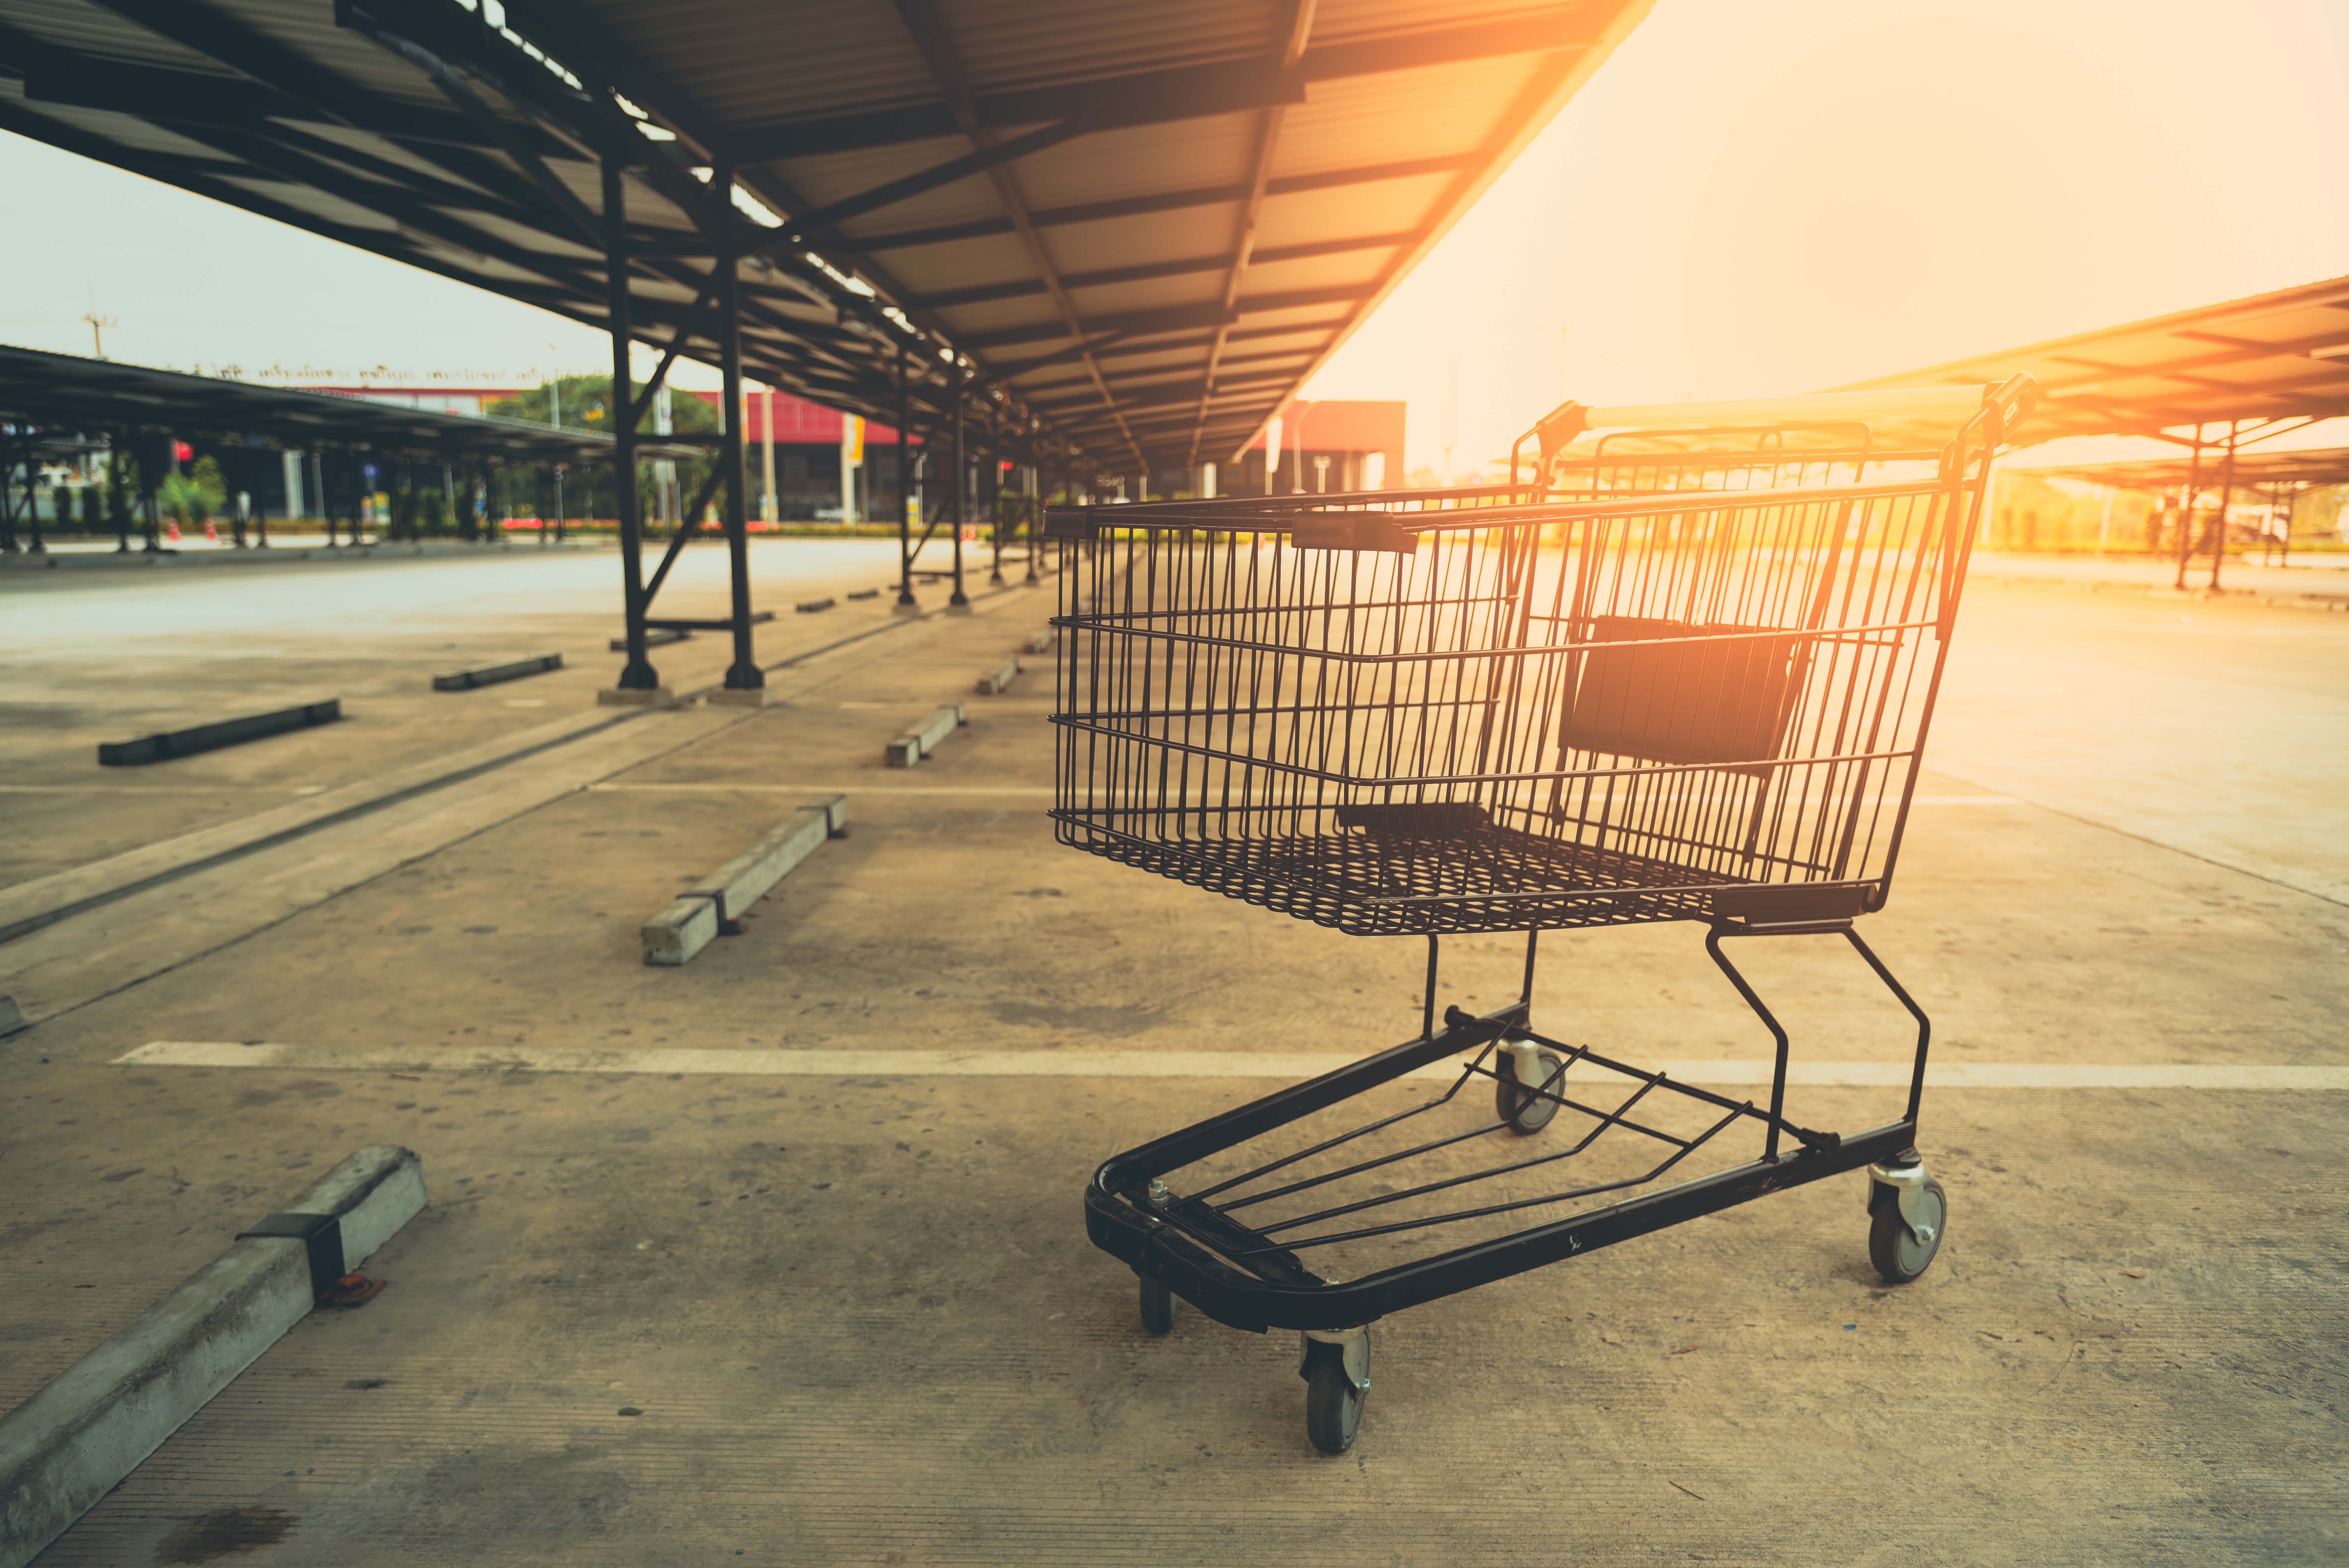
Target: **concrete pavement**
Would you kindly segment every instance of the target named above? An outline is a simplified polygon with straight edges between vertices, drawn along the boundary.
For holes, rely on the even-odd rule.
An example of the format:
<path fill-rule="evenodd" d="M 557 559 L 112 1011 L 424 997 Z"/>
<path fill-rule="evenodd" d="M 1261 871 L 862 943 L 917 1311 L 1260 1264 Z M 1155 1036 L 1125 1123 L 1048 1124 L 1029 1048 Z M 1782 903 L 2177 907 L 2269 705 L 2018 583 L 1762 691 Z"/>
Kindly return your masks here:
<path fill-rule="evenodd" d="M 1927 1102 L 1925 1154 L 1951 1197 L 1950 1242 L 1924 1280 L 1889 1290 L 1868 1267 L 1860 1183 L 1833 1181 L 1398 1316 L 1373 1328 L 1375 1393 L 1355 1452 L 1326 1460 L 1305 1446 L 1294 1341 L 1230 1333 L 1186 1311 L 1164 1341 L 1140 1333 L 1132 1277 L 1084 1243 L 1076 1197 L 1099 1158 L 1267 1088 L 1244 1070 L 1255 1052 L 1367 1050 L 1416 1028 L 1420 948 L 1338 936 L 1059 850 L 1050 841 L 1049 677 L 969 703 L 970 727 L 916 771 L 884 770 L 881 743 L 1034 629 L 1050 593 L 1015 593 L 796 665 L 783 707 L 675 720 L 675 742 L 493 818 L 409 821 L 409 851 L 333 892 L 274 912 L 223 885 L 212 945 L 109 990 L 192 910 L 124 900 L 80 1002 L 7 1043 L 0 1403 L 16 1401 L 202 1261 L 274 1194 L 366 1141 L 407 1143 L 433 1171 L 434 1204 L 370 1265 L 392 1284 L 365 1309 L 305 1322 L 54 1546 L 41 1562 L 469 1563 L 2324 1563 L 2343 1551 L 2344 1094 L 2164 1088 L 1938 1090 Z M 2332 887 L 2343 624 L 2254 607 L 2174 631 L 2147 606 L 1995 588 L 1971 596 L 1893 903 L 1866 933 L 1936 1017 L 1937 1060 L 1996 1063 L 2347 1065 L 2349 909 Z M 1548 938 L 1537 1020 L 1630 1058 L 1755 1058 L 1767 1042 L 1679 926 Z M 855 824 L 686 969 L 642 965 L 636 923 L 807 792 L 846 789 Z M 1903 1020 L 1832 938 L 1753 944 L 1740 954 L 1808 1057 L 1891 1063 L 1909 1048 Z M 828 1078 L 513 1071 L 508 1053 L 633 1047 L 900 1053 L 905 1071 Z M 1227 1053 L 1235 1077 L 926 1076 L 918 1053 Z M 113 1065 L 151 1040 L 281 1042 L 416 1057 L 404 1065 L 232 1068 Z M 1515 988 L 1511 943 L 1447 943 L 1442 999 L 1489 1006 Z M 115 802 L 66 803 L 39 832 L 51 864 L 121 827 Z M 1797 1119 L 1847 1127 L 1898 1109 L 1890 1089 L 1798 1089 Z M 305 851 L 355 859 L 376 830 L 351 823 Z M 308 656 L 346 657 L 324 600 Z"/>

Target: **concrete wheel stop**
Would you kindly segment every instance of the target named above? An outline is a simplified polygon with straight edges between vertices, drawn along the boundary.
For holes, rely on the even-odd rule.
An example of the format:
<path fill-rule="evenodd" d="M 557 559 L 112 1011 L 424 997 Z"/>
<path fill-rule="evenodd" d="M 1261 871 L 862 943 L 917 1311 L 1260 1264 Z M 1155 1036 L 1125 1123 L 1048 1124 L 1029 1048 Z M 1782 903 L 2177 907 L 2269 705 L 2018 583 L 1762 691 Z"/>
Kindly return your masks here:
<path fill-rule="evenodd" d="M 847 834 L 846 795 L 834 795 L 802 806 L 791 819 L 769 830 L 749 848 L 683 893 L 640 928 L 643 961 L 650 966 L 678 966 L 688 962 L 719 936 L 740 934 L 739 916 L 828 840 Z"/>
<path fill-rule="evenodd" d="M 468 690 L 563 668 L 563 655 L 557 651 L 505 663 L 450 672 L 434 676 L 431 688 L 440 691 Z"/>
<path fill-rule="evenodd" d="M 910 768 L 936 750 L 945 738 L 968 721 L 964 705 L 957 701 L 937 708 L 915 726 L 890 741 L 885 749 L 885 766 L 895 768 Z"/>
<path fill-rule="evenodd" d="M 342 716 L 339 698 L 333 698 L 147 736 L 122 742 L 101 742 L 98 749 L 100 766 L 138 766 L 182 757 L 338 720 Z"/>
<path fill-rule="evenodd" d="M 262 1217 L 162 1300 L 0 1418 L 0 1568 L 22 1568 L 314 1308 L 373 1294 L 342 1281 L 425 1206 L 427 1196 L 419 1157 L 399 1145 L 374 1145 L 351 1155 L 295 1201 L 292 1210 Z"/>

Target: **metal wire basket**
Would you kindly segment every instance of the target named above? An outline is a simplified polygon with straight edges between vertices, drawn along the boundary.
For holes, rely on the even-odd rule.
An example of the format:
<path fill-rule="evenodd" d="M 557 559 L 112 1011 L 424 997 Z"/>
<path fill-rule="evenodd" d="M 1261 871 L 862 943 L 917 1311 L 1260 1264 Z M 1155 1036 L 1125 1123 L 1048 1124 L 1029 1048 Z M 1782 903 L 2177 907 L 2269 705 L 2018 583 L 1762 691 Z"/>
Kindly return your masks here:
<path fill-rule="evenodd" d="M 1521 443 L 1512 483 L 1502 487 L 1052 509 L 1047 531 L 1062 542 L 1055 820 L 1063 844 L 1360 935 L 1545 929 L 1682 918 L 1837 919 L 1880 907 L 1888 894 L 1992 451 L 2031 396 L 2022 383 L 1954 393 L 1968 409 L 1954 434 L 1928 447 L 1886 440 L 1865 408 L 1814 406 L 1763 423 L 1724 419 L 1720 408 L 1645 410 L 1647 428 L 1577 440 L 1580 429 L 1625 419 L 1568 404 Z"/>

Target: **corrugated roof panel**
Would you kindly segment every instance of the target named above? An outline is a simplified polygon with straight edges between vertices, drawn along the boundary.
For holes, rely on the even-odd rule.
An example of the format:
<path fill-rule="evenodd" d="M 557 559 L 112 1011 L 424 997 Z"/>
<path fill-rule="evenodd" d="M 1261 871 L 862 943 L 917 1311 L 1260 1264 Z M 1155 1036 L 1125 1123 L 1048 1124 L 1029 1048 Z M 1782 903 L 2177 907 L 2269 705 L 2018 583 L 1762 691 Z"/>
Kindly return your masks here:
<path fill-rule="evenodd" d="M 769 125 L 834 110 L 930 100 L 936 89 L 918 50 L 890 6 L 854 4 L 776 5 L 757 0 L 663 0 L 649 5 L 634 0 L 574 0 L 654 68 L 689 94 L 696 106 L 730 130 Z"/>
<path fill-rule="evenodd" d="M 223 183 L 242 189 L 280 205 L 316 215 L 325 221 L 346 228 L 390 234 L 401 232 L 398 222 L 370 208 L 361 206 L 308 186 L 265 179 L 222 175 Z"/>
<path fill-rule="evenodd" d="M 1259 224 L 1258 244 L 1268 247 L 1309 242 L 1337 234 L 1378 234 L 1412 229 L 1423 224 L 1456 176 L 1438 173 L 1267 198 Z"/>
<path fill-rule="evenodd" d="M 1092 271 L 1227 248 L 1239 222 L 1240 205 L 1235 201 L 1105 222 L 1057 225 L 1043 232 L 1053 261 L 1064 272 Z"/>
<path fill-rule="evenodd" d="M 242 162 L 210 146 L 149 121 L 126 114 L 26 100 L 22 106 L 24 110 L 118 144 L 130 151 L 217 163 L 225 169 L 245 167 Z"/>
<path fill-rule="evenodd" d="M 285 211 L 291 190 L 311 191 L 288 215 L 336 233 L 362 209 L 376 215 L 382 253 L 434 265 L 588 320 L 603 312 L 602 264 L 558 207 L 600 210 L 602 171 L 560 147 L 598 144 L 626 124 L 615 86 L 724 160 L 727 137 L 768 128 L 742 150 L 834 147 L 747 172 L 786 216 L 846 200 L 967 156 L 970 141 L 936 132 L 962 83 L 979 96 L 1018 88 L 1046 114 L 1052 88 L 1211 62 L 1206 78 L 1247 91 L 1284 42 L 1290 12 L 1266 0 L 1207 0 L 1150 8 L 1123 0 L 906 0 L 784 7 L 729 0 L 505 0 L 512 24 L 580 79 L 552 92 L 550 67 L 451 0 L 399 0 L 341 13 L 327 0 L 220 0 L 149 14 L 129 0 L 0 0 L 0 22 L 51 41 L 87 85 L 124 59 L 212 83 L 240 70 L 261 83 L 253 98 L 284 119 L 346 117 L 377 130 L 316 129 L 350 153 L 324 159 L 312 187 L 285 184 L 316 144 L 223 159 L 239 132 L 180 133 L 188 87 L 122 73 L 161 113 L 42 109 L 0 90 L 0 124 L 202 190 L 215 169 Z M 1595 57 L 1562 51 L 1560 38 L 1621 32 L 1647 0 L 1589 0 L 1568 7 L 1432 0 L 1337 0 L 1318 9 L 1306 46 L 1307 98 L 1284 114 L 1255 242 L 1260 257 L 1240 279 L 1241 321 L 1215 325 L 1265 119 L 1254 108 L 1089 130 L 1009 164 L 1010 199 L 983 172 L 866 211 L 817 243 L 832 264 L 866 279 L 915 325 L 921 405 L 941 406 L 936 327 L 979 347 L 983 367 L 1009 370 L 1063 348 L 1068 329 L 1013 222 L 1023 206 L 1079 314 L 1128 334 L 1101 353 L 1160 457 L 1181 460 L 1198 410 L 1164 405 L 1219 351 L 1225 381 L 1206 424 L 1218 441 L 1292 392 L 1481 183 Z M 893 319 L 809 273 L 805 296 L 759 298 L 776 320 L 750 330 L 751 374 L 872 413 L 895 403 Z M 630 263 L 644 335 L 665 339 L 698 287 L 693 198 L 656 195 L 655 166 L 640 166 L 628 189 L 631 222 L 688 242 L 640 251 Z M 513 98 L 487 95 L 500 132 L 481 131 L 411 51 L 420 47 L 474 81 L 502 80 Z M 1112 421 L 1089 417 L 1067 427 L 1094 458 L 1125 462 Z M 541 149 L 565 196 L 556 203 L 532 188 L 540 172 L 508 143 Z M 1070 360 L 1022 377 L 1041 388 L 1077 381 L 1084 366 Z M 934 6 L 944 56 L 933 62 L 912 31 Z M 1144 118 L 1183 108 L 1139 90 L 1119 103 Z M 1371 76 L 1341 75 L 1417 52 L 1432 63 Z M 806 321 L 802 350 L 785 354 L 771 331 Z M 1374 167 L 1433 164 L 1426 173 L 1371 180 Z M 807 355 L 825 366 L 822 382 L 793 368 Z M 400 216 L 440 237 L 382 227 Z M 1358 236 L 1379 245 L 1329 249 Z"/>
<path fill-rule="evenodd" d="M 1475 150 L 1491 137 L 1540 66 L 1538 57 L 1508 56 L 1443 65 L 1412 71 L 1313 83 L 1304 104 L 1288 111 L 1273 161 L 1275 178 L 1309 174 L 1368 163 Z"/>
<path fill-rule="evenodd" d="M 1286 40 L 1281 8 L 1260 0 L 1185 0 L 1180 5 L 1104 4 L 1100 0 L 942 0 L 937 9 L 963 68 L 981 90 L 1121 73 L 1275 51 Z"/>
<path fill-rule="evenodd" d="M 1026 249 L 1017 235 L 1002 234 L 886 253 L 894 275 L 910 288 L 925 295 L 942 291 L 1024 281 L 1033 277 Z"/>
<path fill-rule="evenodd" d="M 1308 289 L 1367 284 L 1379 277 L 1396 254 L 1396 247 L 1387 246 L 1292 261 L 1252 264 L 1245 274 L 1247 290 L 1253 293 L 1277 293 Z"/>
<path fill-rule="evenodd" d="M 1465 18 L 1464 9 L 1428 4 L 1426 0 L 1319 0 L 1315 8 L 1311 42 L 1321 43 L 1406 32 Z M 1620 8 L 1607 3 L 1559 4 L 1557 0 L 1533 0 L 1529 3 L 1475 5 L 1474 20 L 1484 21 L 1581 13 L 1601 19 Z"/>
<path fill-rule="evenodd" d="M 434 181 L 463 186 L 488 195 L 491 188 L 419 155 L 387 137 L 370 131 L 323 121 L 304 123 L 302 129 L 306 136 L 342 146 L 373 160 L 396 164 Z"/>
<path fill-rule="evenodd" d="M 771 167 L 817 206 L 829 205 L 873 191 L 890 182 L 943 165 L 971 151 L 968 143 L 957 137 L 904 143 L 783 161 Z M 894 203 L 852 221 L 847 231 L 883 232 L 1001 215 L 992 181 L 983 171 Z"/>
<path fill-rule="evenodd" d="M 207 76 L 234 77 L 235 72 L 197 52 L 154 34 L 129 19 L 88 0 L 12 0 L 4 12 L 8 24 L 42 40 L 98 59 L 138 63 Z"/>
<path fill-rule="evenodd" d="M 364 84 L 367 91 L 388 101 L 439 110 L 448 109 L 448 102 L 424 76 L 401 62 L 394 61 L 368 38 L 337 25 L 334 7 L 311 0 L 239 0 L 233 20 L 301 56 L 333 84 Z M 416 4 L 446 5 L 460 16 L 466 15 L 450 0 L 411 0 Z"/>
<path fill-rule="evenodd" d="M 1084 319 L 1195 305 L 1203 307 L 1221 303 L 1223 282 L 1220 274 L 1198 273 L 1172 278 L 1083 287 L 1070 291 Z"/>
<path fill-rule="evenodd" d="M 1013 170 L 1022 191 L 1031 197 L 1047 191 L 1054 206 L 1150 195 L 1228 182 L 1242 182 L 1248 179 L 1260 115 L 1233 114 L 1098 133 L 1021 159 Z"/>
<path fill-rule="evenodd" d="M 957 306 L 938 312 L 950 332 L 961 337 L 976 338 L 1030 328 L 1039 329 L 1038 345 L 1049 347 L 1049 339 L 1067 336 L 1063 321 L 1048 298 L 1040 295 L 1009 301 L 984 303 Z"/>
<path fill-rule="evenodd" d="M 514 248 L 541 256 L 567 269 L 584 262 L 593 263 L 600 269 L 604 261 L 600 253 L 586 247 L 583 242 L 513 220 L 485 212 L 445 210 L 447 216 Z"/>

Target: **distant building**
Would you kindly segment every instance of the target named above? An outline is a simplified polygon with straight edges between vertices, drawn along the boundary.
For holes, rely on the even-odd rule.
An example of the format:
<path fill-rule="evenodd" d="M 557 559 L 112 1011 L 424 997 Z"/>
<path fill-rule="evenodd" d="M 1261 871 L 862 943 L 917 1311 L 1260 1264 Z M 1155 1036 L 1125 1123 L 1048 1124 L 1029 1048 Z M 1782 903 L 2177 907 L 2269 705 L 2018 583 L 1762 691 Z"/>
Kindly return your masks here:
<path fill-rule="evenodd" d="M 492 404 L 499 400 L 521 396 L 533 388 L 479 387 L 452 390 L 445 387 L 406 387 L 369 384 L 354 386 L 319 384 L 296 386 L 289 389 L 350 397 L 396 406 L 477 417 L 485 414 Z"/>
<path fill-rule="evenodd" d="M 1288 404 L 1280 416 L 1245 452 L 1241 463 L 1218 472 L 1216 490 L 1223 495 L 1267 494 L 1268 438 L 1277 437 L 1281 450 L 1272 466 L 1272 493 L 1323 492 L 1402 488 L 1406 404 L 1400 400 L 1299 400 Z"/>

